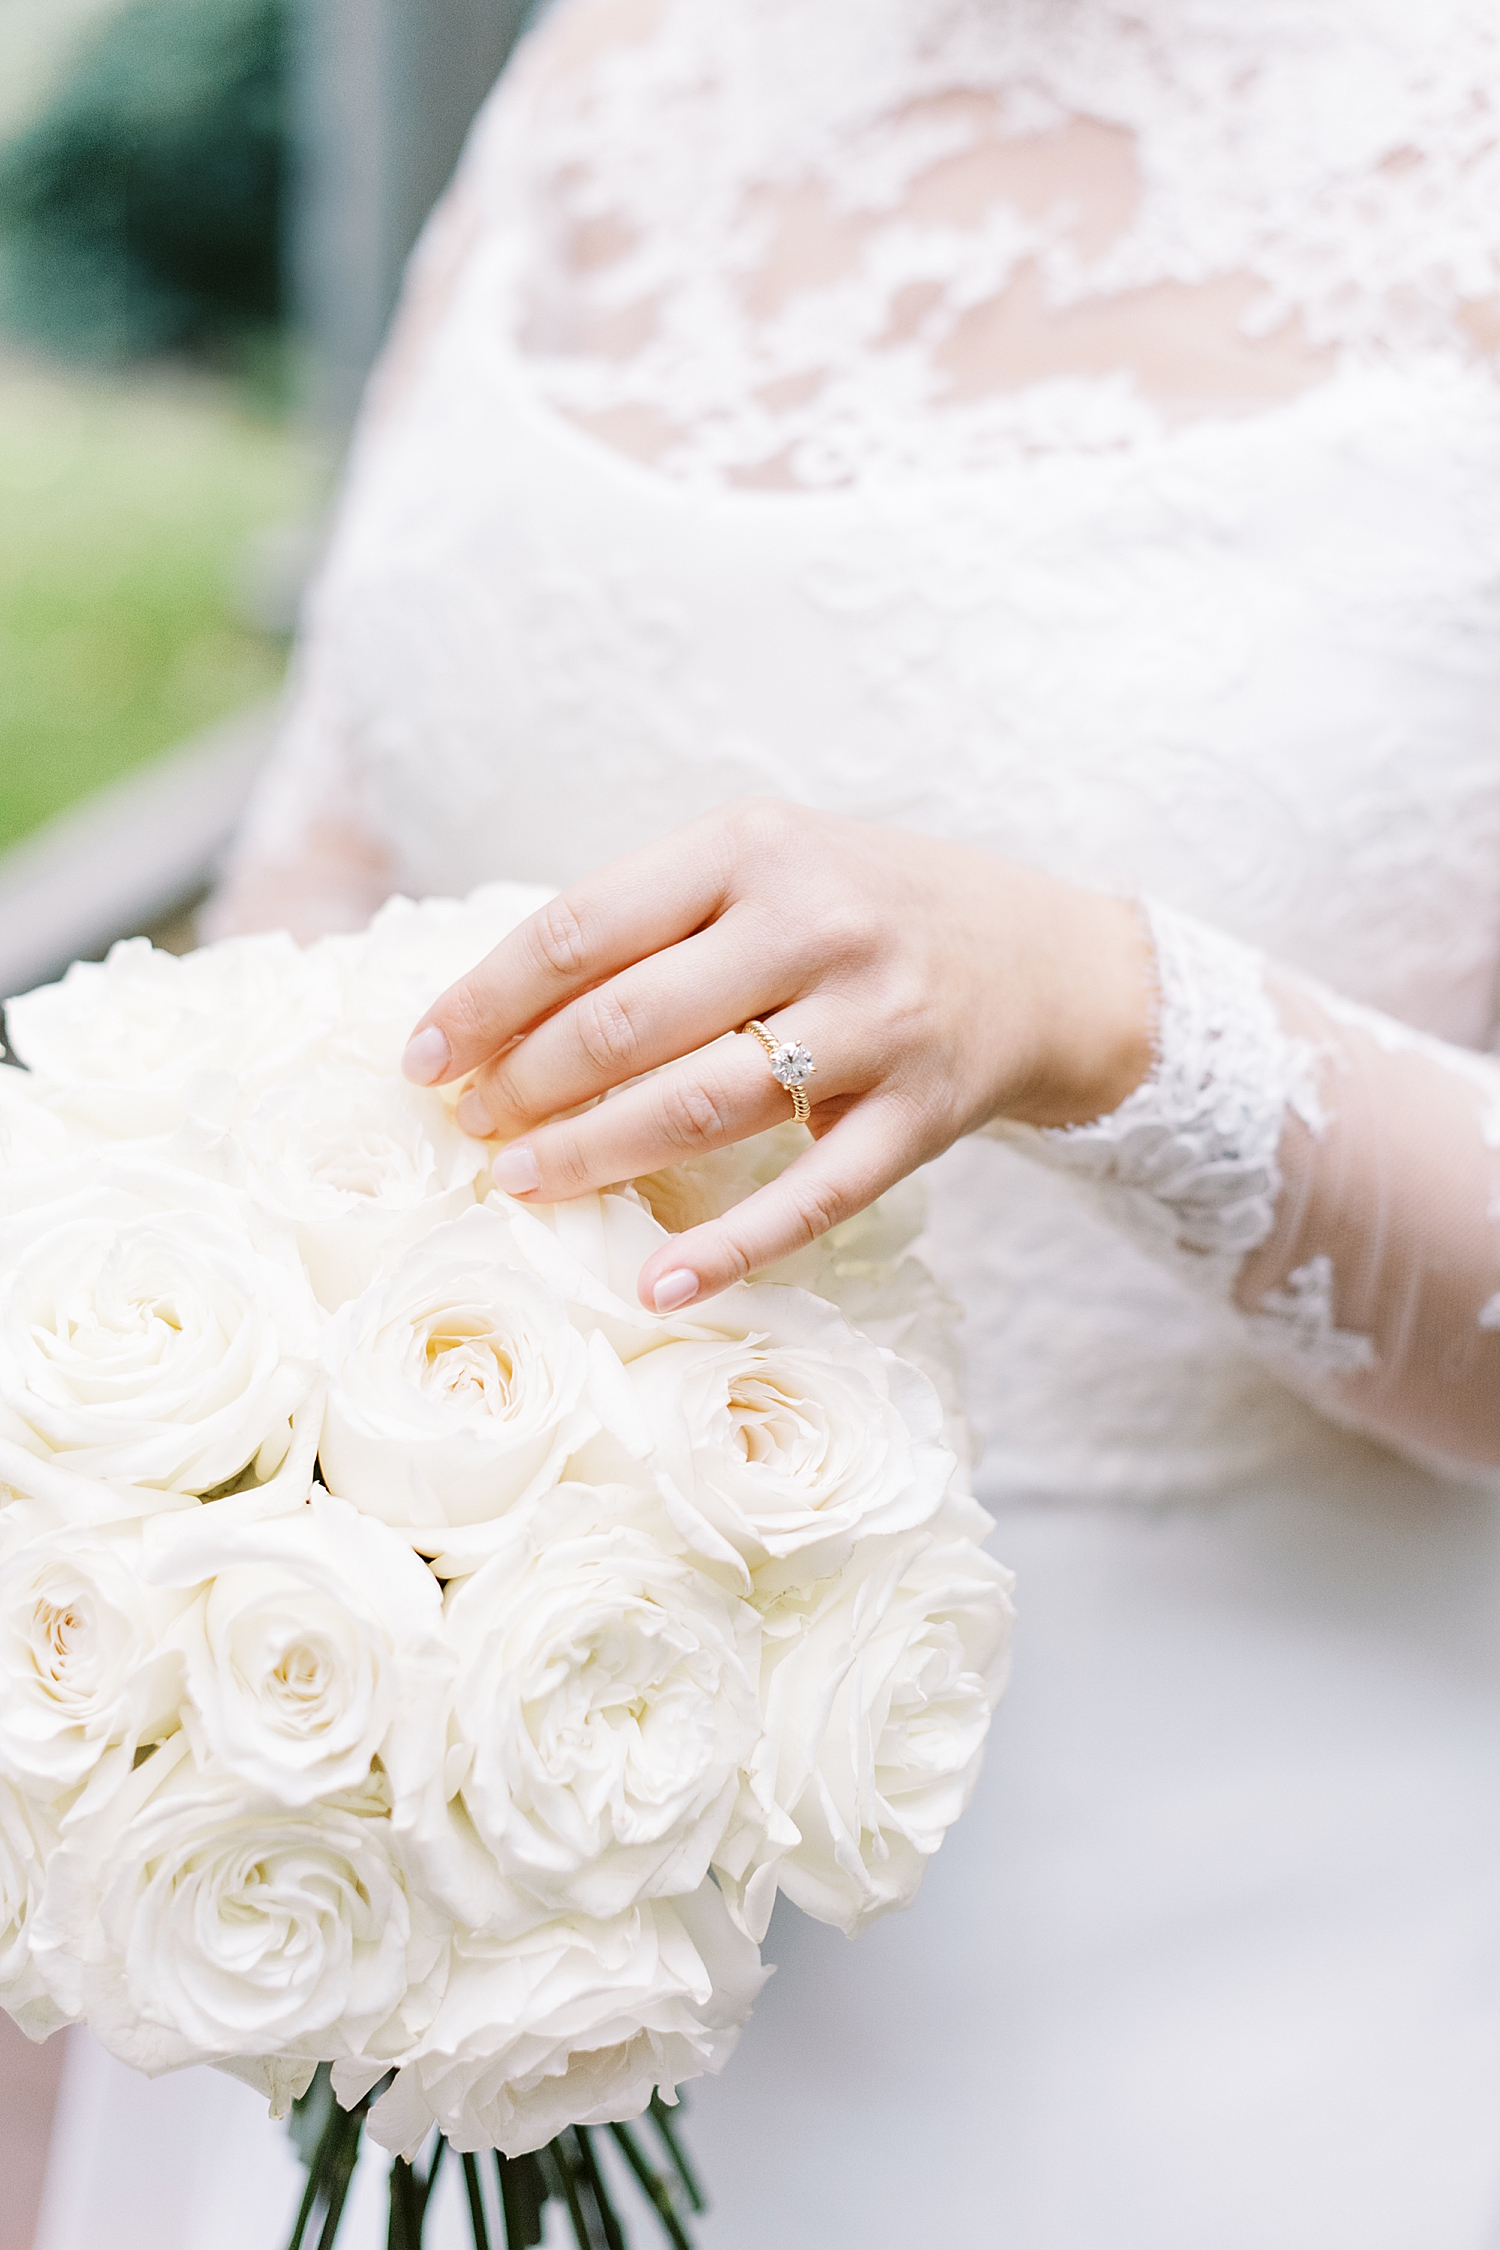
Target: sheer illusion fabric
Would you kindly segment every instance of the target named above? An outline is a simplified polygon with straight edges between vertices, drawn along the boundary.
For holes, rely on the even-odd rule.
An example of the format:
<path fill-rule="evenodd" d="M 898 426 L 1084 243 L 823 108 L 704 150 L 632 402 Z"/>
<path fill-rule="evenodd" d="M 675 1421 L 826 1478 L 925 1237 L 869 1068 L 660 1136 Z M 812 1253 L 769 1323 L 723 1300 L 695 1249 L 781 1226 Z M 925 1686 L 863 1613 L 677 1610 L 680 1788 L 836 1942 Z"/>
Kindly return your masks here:
<path fill-rule="evenodd" d="M 676 1 L 668 36 L 617 39 L 541 83 L 517 165 L 494 182 L 526 233 L 516 332 L 544 395 L 597 434 L 686 481 L 810 489 L 915 474 L 971 474 L 1037 450 L 1117 449 L 1209 410 L 1244 411 L 1390 353 L 1452 352 L 1484 329 L 1500 293 L 1494 206 L 1500 190 L 1496 116 L 1482 89 L 1500 84 L 1500 25 L 1472 0 L 1442 6 L 1443 31 L 1391 0 L 1360 10 L 1369 40 L 1351 81 L 1343 6 L 1177 0 L 1143 7 L 1047 0 L 875 0 L 862 10 L 771 2 L 772 32 L 731 0 Z"/>
<path fill-rule="evenodd" d="M 1062 1168 L 1096 1183 L 1105 1209 L 1196 1288 L 1235 1307 L 1246 1342 L 1283 1380 L 1337 1420 L 1387 1438 L 1435 1464 L 1500 1464 L 1500 1064 L 1434 1040 L 1266 964 L 1207 927 L 1158 908 L 1150 918 L 1160 981 L 1159 1058 L 1150 1079 L 1117 1111 L 1094 1126 L 1033 1136 Z"/>

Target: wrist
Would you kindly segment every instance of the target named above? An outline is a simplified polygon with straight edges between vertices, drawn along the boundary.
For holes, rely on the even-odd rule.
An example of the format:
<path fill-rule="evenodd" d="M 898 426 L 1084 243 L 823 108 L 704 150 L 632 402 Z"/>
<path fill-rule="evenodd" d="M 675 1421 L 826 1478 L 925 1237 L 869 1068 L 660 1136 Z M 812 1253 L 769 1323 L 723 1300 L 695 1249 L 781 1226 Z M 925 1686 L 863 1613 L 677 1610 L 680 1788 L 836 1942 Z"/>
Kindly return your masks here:
<path fill-rule="evenodd" d="M 1058 884 L 1058 911 L 1051 918 L 1052 973 L 1045 981 L 1035 1070 L 1003 1111 L 1012 1120 L 1040 1127 L 1082 1126 L 1112 1114 L 1146 1080 L 1155 1064 L 1158 988 L 1154 947 L 1146 919 L 1135 902 Z"/>

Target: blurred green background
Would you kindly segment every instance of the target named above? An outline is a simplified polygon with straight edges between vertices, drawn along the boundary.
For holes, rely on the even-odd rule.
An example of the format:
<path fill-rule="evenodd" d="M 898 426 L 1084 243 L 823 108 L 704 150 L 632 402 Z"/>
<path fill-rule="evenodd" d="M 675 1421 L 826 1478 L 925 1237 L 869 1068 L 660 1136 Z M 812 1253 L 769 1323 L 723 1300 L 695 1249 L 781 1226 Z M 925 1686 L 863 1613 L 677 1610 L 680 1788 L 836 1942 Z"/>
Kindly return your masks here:
<path fill-rule="evenodd" d="M 128 767 L 277 687 L 283 670 L 285 608 L 276 585 L 258 615 L 258 538 L 268 541 L 273 568 L 278 532 L 295 553 L 300 516 L 316 503 L 322 484 L 320 462 L 293 424 L 245 403 L 235 382 L 187 372 L 110 379 L 33 362 L 0 363 L 0 849 Z"/>
<path fill-rule="evenodd" d="M 282 247 L 288 170 L 288 26 L 283 0 L 0 0 L 0 850 L 100 783 L 278 685 L 303 562 L 327 488 L 329 445 L 316 443 L 292 410 Z"/>
<path fill-rule="evenodd" d="M 458 154 L 469 123 L 538 0 L 0 0 L 0 853 L 67 805 L 277 686 L 360 387 L 393 305 L 405 259 Z"/>

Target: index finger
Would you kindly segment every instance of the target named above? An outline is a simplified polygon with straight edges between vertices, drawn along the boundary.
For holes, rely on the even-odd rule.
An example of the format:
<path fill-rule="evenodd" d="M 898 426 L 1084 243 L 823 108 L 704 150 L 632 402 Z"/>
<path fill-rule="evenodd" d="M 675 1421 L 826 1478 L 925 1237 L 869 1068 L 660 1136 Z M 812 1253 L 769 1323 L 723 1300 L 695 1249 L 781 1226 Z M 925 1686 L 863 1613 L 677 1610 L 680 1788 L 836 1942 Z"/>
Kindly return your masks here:
<path fill-rule="evenodd" d="M 402 1059 L 402 1070 L 415 1084 L 436 1085 L 469 1072 L 562 1005 L 612 975 L 690 935 L 717 916 L 727 902 L 729 864 L 721 824 L 711 816 L 609 864 L 547 902 L 433 1004 L 414 1029 Z"/>

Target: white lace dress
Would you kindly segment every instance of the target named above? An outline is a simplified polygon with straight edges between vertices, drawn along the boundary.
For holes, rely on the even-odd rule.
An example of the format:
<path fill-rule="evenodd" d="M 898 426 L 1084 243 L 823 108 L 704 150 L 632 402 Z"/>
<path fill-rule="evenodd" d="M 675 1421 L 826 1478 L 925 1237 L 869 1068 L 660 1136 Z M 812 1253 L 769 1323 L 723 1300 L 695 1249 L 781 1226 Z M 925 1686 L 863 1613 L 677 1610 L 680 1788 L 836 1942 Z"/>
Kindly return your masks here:
<path fill-rule="evenodd" d="M 1017 1669 L 976 1804 L 933 1866 L 917 1908 L 853 1946 L 790 1915 L 772 1930 L 776 1977 L 727 2077 L 692 2098 L 692 2132 L 718 2196 L 708 2250 L 961 2243 L 1030 2250 L 1473 2250 L 1500 2244 L 1500 1490 L 1500 1076 L 1489 1063 L 1500 963 L 1500 45 L 1495 0 L 608 0 L 570 0 L 538 35 L 482 121 L 366 419 L 333 552 L 313 602 L 289 728 L 245 841 L 240 893 L 290 884 L 309 922 L 362 913 L 381 884 L 452 891 L 497 874 L 560 882 L 732 792 L 760 789 L 967 842 L 1152 899 L 1164 992 L 1159 1071 L 1119 1116 L 1084 1134 L 975 1139 L 935 1168 L 935 1254 L 962 1302 L 983 1493 L 1021 1584 Z M 142 2242 L 261 2244 L 246 2205 Z M 77 2175 L 54 2193 L 46 2250 L 122 2236 L 83 2232 Z M 157 2157 L 111 2147 L 113 2210 Z M 107 2073 L 79 2064 L 70 2149 Z M 191 2118 L 195 2094 L 163 2087 L 153 2116 Z"/>

